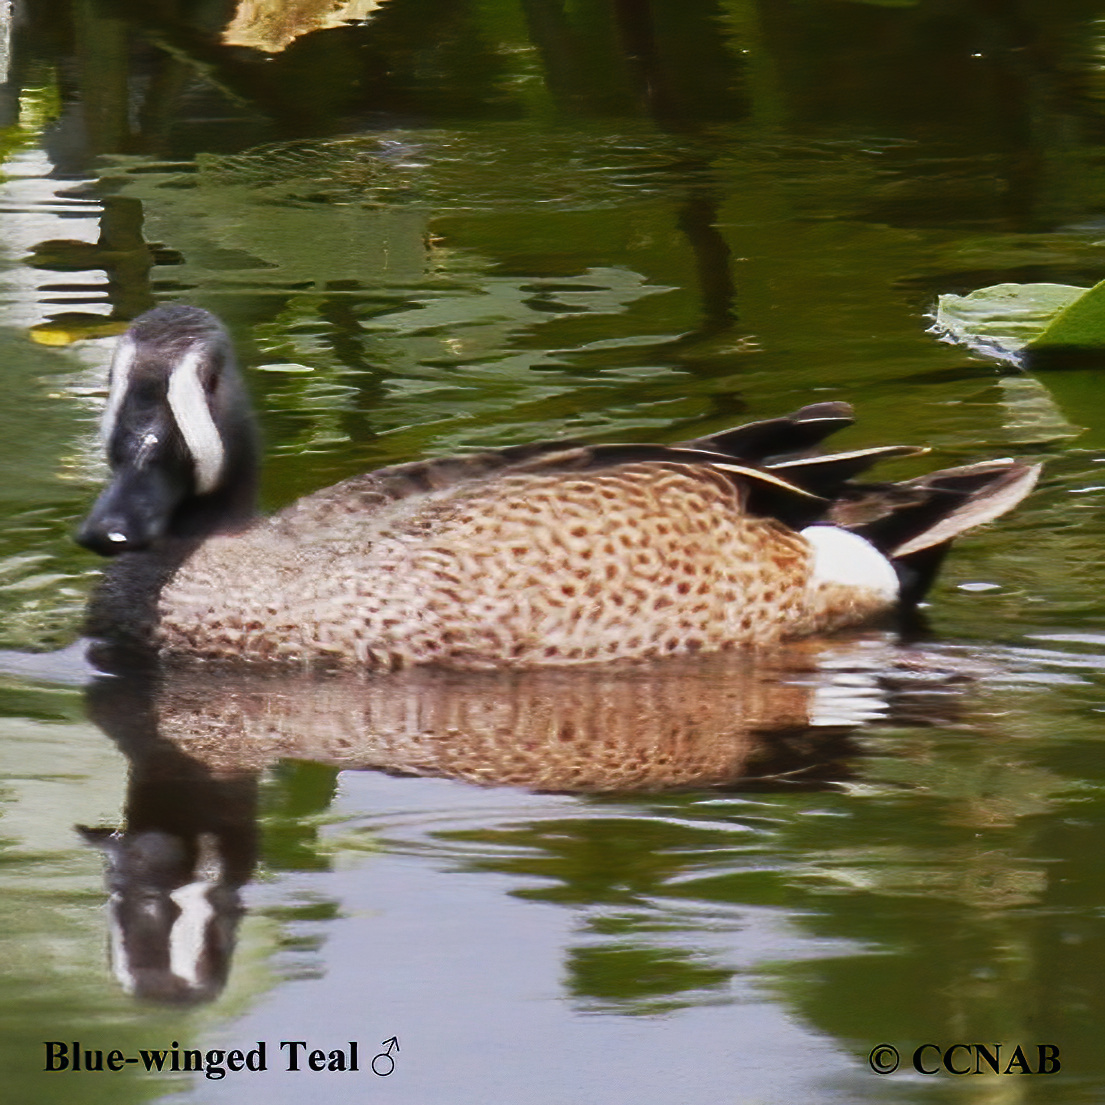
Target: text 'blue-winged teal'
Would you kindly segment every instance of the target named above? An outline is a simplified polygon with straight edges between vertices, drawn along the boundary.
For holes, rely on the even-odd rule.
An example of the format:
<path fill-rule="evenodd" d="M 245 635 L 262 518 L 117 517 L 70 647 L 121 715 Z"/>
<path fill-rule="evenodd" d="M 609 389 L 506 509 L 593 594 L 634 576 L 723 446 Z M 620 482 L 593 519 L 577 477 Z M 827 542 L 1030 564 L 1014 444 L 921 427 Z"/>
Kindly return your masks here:
<path fill-rule="evenodd" d="M 267 519 L 256 513 L 258 450 L 251 409 L 229 339 L 216 317 L 199 308 L 162 306 L 140 316 L 118 342 L 102 429 L 113 476 L 77 535 L 83 546 L 116 558 L 91 606 L 89 628 L 92 635 L 172 656 L 381 669 L 428 663 L 466 668 L 527 667 L 649 658 L 775 643 L 873 622 L 920 600 L 953 537 L 1006 511 L 1030 492 L 1039 468 L 1007 460 L 946 469 L 893 485 L 850 482 L 875 460 L 923 451 L 895 446 L 820 456 L 803 455 L 853 419 L 848 404 L 824 401 L 775 418 L 670 446 L 549 442 L 404 464 L 351 478 L 303 498 Z"/>

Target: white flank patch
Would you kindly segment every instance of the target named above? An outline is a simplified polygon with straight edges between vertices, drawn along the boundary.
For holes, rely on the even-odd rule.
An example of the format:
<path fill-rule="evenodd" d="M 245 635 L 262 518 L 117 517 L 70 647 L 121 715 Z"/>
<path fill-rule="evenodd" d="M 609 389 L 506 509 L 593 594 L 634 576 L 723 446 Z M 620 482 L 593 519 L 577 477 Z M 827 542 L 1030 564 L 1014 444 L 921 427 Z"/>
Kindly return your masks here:
<path fill-rule="evenodd" d="M 197 492 L 202 494 L 211 492 L 218 484 L 225 458 L 223 441 L 211 414 L 199 375 L 199 366 L 203 356 L 202 348 L 191 349 L 173 370 L 168 383 L 168 402 L 174 418 L 192 456 L 195 468 Z"/>
<path fill-rule="evenodd" d="M 826 583 L 872 591 L 889 603 L 896 601 L 900 593 L 899 581 L 891 562 L 869 542 L 855 533 L 828 525 L 813 525 L 801 531 L 801 535 L 810 543 L 813 553 L 813 565 L 810 580 L 811 587 Z"/>
<path fill-rule="evenodd" d="M 128 335 L 124 335 L 118 341 L 109 373 L 110 385 L 108 400 L 101 422 L 101 437 L 105 444 L 109 442 L 113 433 L 124 397 L 129 387 L 131 369 L 135 360 L 137 348 L 135 341 Z"/>

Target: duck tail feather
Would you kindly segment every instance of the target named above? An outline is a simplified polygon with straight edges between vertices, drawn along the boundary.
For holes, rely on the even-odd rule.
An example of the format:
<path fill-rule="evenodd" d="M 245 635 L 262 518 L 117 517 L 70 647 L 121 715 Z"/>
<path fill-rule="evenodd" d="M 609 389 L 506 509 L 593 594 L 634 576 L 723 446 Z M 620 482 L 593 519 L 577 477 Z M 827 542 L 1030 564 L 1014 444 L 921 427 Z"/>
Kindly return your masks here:
<path fill-rule="evenodd" d="M 890 559 L 900 576 L 903 606 L 913 605 L 923 597 L 936 575 L 951 542 L 962 533 L 1000 517 L 1024 499 L 1036 484 L 1042 467 L 1008 460 L 998 460 L 936 471 L 919 478 L 881 488 L 856 488 L 856 498 L 836 502 L 829 514 L 835 522 L 863 536 Z"/>
<path fill-rule="evenodd" d="M 905 557 L 932 547 L 944 545 L 965 531 L 994 520 L 1021 502 L 1031 492 L 1039 477 L 1042 466 L 1008 461 L 993 461 L 957 468 L 940 470 L 914 481 L 910 485 L 931 493 L 935 502 L 945 503 L 950 507 L 928 526 L 903 539 L 889 550 L 891 557 Z"/>

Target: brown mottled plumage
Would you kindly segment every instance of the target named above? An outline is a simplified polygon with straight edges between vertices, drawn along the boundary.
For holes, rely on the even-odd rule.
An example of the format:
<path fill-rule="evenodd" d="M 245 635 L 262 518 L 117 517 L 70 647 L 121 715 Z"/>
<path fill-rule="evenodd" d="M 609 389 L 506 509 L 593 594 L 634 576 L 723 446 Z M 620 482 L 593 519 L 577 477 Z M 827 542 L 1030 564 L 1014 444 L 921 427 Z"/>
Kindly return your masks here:
<path fill-rule="evenodd" d="M 104 429 L 115 478 L 82 528 L 81 542 L 104 553 L 124 552 L 92 610 L 93 632 L 153 644 L 162 654 L 237 660 L 392 668 L 428 662 L 456 667 L 526 667 L 666 656 L 770 643 L 865 623 L 897 607 L 901 596 L 891 563 L 903 580 L 907 603 L 922 594 L 951 536 L 1007 510 L 1031 488 L 1037 470 L 1006 461 L 952 469 L 888 488 L 856 487 L 847 479 L 880 457 L 917 451 L 892 447 L 810 459 L 790 459 L 851 419 L 846 404 L 820 403 L 783 417 L 671 447 L 550 443 L 405 465 L 345 481 L 259 521 L 252 514 L 254 459 L 248 415 L 226 336 L 211 315 L 193 308 L 159 308 L 136 321 L 117 353 Z"/>
<path fill-rule="evenodd" d="M 591 475 L 508 475 L 389 504 L 373 512 L 332 510 L 315 515 L 310 499 L 239 536 L 210 538 L 181 568 L 161 593 L 159 637 L 164 649 L 210 656 L 264 660 L 352 659 L 373 666 L 395 667 L 432 661 L 457 666 L 528 666 L 715 651 L 736 644 L 763 644 L 864 619 L 885 609 L 885 599 L 857 589 L 839 608 L 818 588 L 807 588 L 810 554 L 805 541 L 773 520 L 748 516 L 731 481 L 707 468 L 654 463 L 623 465 Z"/>

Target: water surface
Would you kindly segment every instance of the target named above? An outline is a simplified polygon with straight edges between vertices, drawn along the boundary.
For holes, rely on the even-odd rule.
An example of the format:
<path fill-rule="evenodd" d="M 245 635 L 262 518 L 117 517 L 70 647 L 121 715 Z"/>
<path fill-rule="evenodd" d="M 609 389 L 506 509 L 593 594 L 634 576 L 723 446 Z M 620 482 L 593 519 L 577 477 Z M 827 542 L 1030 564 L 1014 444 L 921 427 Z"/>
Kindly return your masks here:
<path fill-rule="evenodd" d="M 227 28 L 233 6 L 78 3 L 17 6 L 0 106 L 0 344 L 6 381 L 0 424 L 0 776 L 4 909 L 0 1062 L 17 1101 L 324 1101 L 609 1103 L 1099 1101 L 1105 928 L 1102 920 L 1105 411 L 1096 363 L 1021 372 L 973 357 L 926 332 L 936 295 L 1012 280 L 1092 285 L 1105 273 L 1101 163 L 1105 8 L 1088 0 L 1047 5 L 706 2 L 390 1 L 323 26 Z M 931 456 L 885 466 L 889 476 L 1008 454 L 1047 462 L 1041 489 L 1013 515 L 957 544 L 917 635 L 863 634 L 766 664 L 722 662 L 608 673 L 274 686 L 193 674 L 161 684 L 92 682 L 70 654 L 37 660 L 74 642 L 99 563 L 69 539 L 104 475 L 96 431 L 112 334 L 153 303 L 179 299 L 218 311 L 237 342 L 264 425 L 268 507 L 372 466 L 465 447 L 559 436 L 674 441 L 824 399 L 848 399 L 859 414 L 840 446 L 923 442 Z M 218 939 L 192 980 L 146 963 L 108 934 L 183 910 L 180 840 L 205 885 Z M 270 1070 L 226 1075 L 43 1072 L 45 1040 L 108 1050 L 267 1048 Z M 1059 1048 L 1063 1069 L 1054 1075 L 918 1075 L 908 1058 L 919 1044 Z M 283 1039 L 332 1052 L 358 1041 L 361 1071 L 284 1072 Z M 876 1076 L 867 1055 L 882 1042 L 902 1051 L 903 1071 Z M 373 1075 L 367 1062 L 395 1036 L 394 1071 Z"/>

